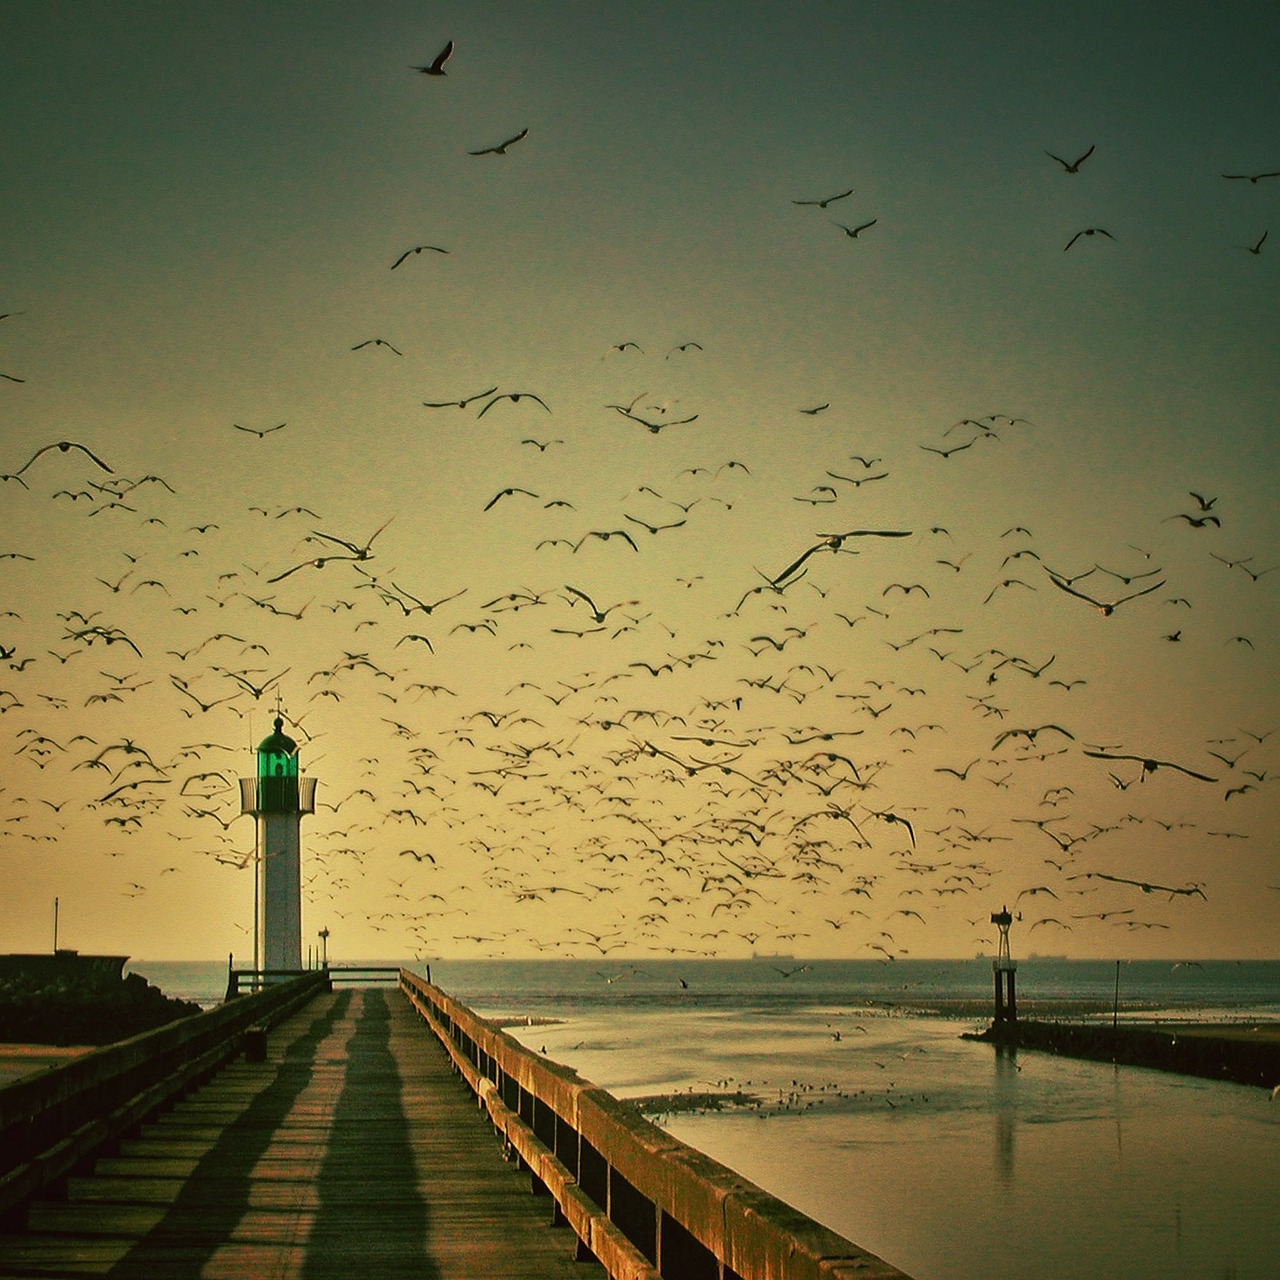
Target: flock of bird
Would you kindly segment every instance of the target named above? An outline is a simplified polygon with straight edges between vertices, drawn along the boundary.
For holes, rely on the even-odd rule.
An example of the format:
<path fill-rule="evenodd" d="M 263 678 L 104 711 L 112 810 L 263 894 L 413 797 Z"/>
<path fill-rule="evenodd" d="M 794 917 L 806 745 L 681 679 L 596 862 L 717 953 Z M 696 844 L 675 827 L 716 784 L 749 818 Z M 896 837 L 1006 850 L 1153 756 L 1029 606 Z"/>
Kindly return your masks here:
<path fill-rule="evenodd" d="M 307 920 L 347 933 L 349 953 L 737 956 L 758 949 L 895 958 L 932 949 L 935 935 L 990 946 L 989 912 L 1007 899 L 1032 935 L 1097 948 L 1122 935 L 1171 930 L 1209 899 L 1234 842 L 1256 837 L 1245 814 L 1280 777 L 1280 708 L 1236 709 L 1178 750 L 1117 728 L 1106 697 L 1111 639 L 1158 662 L 1165 643 L 1197 644 L 1243 688 L 1274 653 L 1274 633 L 1245 635 L 1219 607 L 1200 608 L 1195 585 L 1212 572 L 1215 597 L 1274 609 L 1274 551 L 1233 544 L 1229 496 L 1171 490 L 1168 508 L 1067 564 L 1059 540 L 1025 524 L 948 516 L 948 485 L 1001 450 L 1033 459 L 1049 427 L 1001 409 L 937 424 L 927 438 L 873 447 L 838 419 L 838 397 L 789 409 L 825 441 L 826 462 L 800 492 L 779 492 L 752 455 L 724 458 L 695 434 L 716 412 L 687 394 L 716 353 L 709 342 L 634 337 L 605 350 L 620 392 L 585 426 L 557 416 L 555 388 L 434 388 L 417 405 L 446 451 L 453 423 L 494 433 L 474 481 L 473 532 L 508 549 L 483 582 L 421 552 L 432 538 L 431 512 L 371 511 L 358 530 L 330 521 L 303 474 L 281 470 L 270 453 L 290 437 L 290 418 L 226 423 L 226 446 L 260 451 L 264 504 L 239 508 L 117 455 L 108 439 L 56 440 L 0 459 L 5 538 L 0 558 L 0 735 L 11 761 L 0 784 L 0 845 L 5 871 L 64 852 L 111 896 L 173 911 L 177 883 L 200 878 L 186 910 L 219 892 L 242 954 L 250 922 L 253 828 L 240 814 L 236 777 L 253 771 L 249 747 L 278 707 L 321 786 L 304 834 Z M 596 494 L 591 446 L 624 425 L 653 450 L 625 494 Z M 759 548 L 751 576 L 724 569 L 742 511 L 767 508 L 776 542 Z M 912 488 L 936 498 L 936 522 L 883 517 Z M 531 134 L 526 128 L 467 154 L 497 164 Z M 375 336 L 349 352 L 401 358 L 406 344 Z M 456 51 L 452 40 L 415 72 L 445 79 Z M 390 270 L 450 250 L 425 242 L 401 251 Z M 872 216 L 834 223 L 856 241 L 882 224 Z M 1075 182 L 1094 145 L 1071 160 L 1047 153 Z M 1083 227 L 1064 247 L 1115 237 L 1102 227 Z M 854 190 L 790 203 L 826 211 Z"/>

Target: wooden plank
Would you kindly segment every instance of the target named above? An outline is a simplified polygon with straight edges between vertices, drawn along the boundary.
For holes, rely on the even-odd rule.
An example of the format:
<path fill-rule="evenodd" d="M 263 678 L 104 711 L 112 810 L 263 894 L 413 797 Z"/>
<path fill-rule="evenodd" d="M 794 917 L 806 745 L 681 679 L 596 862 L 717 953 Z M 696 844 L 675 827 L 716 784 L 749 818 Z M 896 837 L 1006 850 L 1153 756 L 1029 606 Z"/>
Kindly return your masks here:
<path fill-rule="evenodd" d="M 493 1129 L 403 996 L 395 989 L 371 988 L 323 995 L 272 1031 L 264 1064 L 238 1062 L 97 1164 L 91 1176 L 69 1179 L 64 1199 L 34 1203 L 27 1231 L 0 1235 L 0 1274 L 14 1277 L 100 1275 L 119 1277 L 298 1277 L 305 1280 L 399 1277 L 531 1280 L 603 1277 L 597 1264 L 574 1262 L 576 1237 L 550 1225 L 550 1203 L 531 1194 L 529 1176 L 504 1161 Z"/>

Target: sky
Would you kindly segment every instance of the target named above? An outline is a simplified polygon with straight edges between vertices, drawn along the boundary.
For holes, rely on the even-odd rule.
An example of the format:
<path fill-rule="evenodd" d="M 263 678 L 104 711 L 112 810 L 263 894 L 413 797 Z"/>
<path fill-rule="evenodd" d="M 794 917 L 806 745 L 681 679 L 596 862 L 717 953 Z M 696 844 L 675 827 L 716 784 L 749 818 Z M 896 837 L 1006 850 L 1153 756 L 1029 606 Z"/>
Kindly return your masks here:
<path fill-rule="evenodd" d="M 1280 88 L 1273 67 L 1280 17 L 1270 3 L 346 4 L 150 3 L 3 5 L 0 368 L 0 950 L 44 950 L 59 945 L 158 960 L 251 956 L 255 830 L 236 789 L 279 706 L 318 796 L 303 826 L 305 940 L 327 927 L 331 957 L 598 956 L 604 970 L 660 956 L 953 957 L 993 951 L 992 911 L 1012 909 L 1014 954 L 1170 959 L 1275 957 L 1280 897 L 1280 700 L 1278 696 L 1280 307 Z"/>

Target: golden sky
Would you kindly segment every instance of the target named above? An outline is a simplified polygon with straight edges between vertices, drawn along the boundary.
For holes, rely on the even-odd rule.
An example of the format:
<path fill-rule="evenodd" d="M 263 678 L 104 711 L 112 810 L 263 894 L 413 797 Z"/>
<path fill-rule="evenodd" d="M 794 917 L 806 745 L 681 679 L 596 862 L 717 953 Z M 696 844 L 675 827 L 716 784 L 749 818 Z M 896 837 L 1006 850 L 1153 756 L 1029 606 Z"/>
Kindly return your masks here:
<path fill-rule="evenodd" d="M 0 404 L 0 949 L 45 950 L 58 897 L 62 945 L 166 959 L 249 955 L 254 831 L 235 789 L 280 702 L 320 801 L 304 824 L 305 938 L 327 925 L 336 956 L 658 955 L 963 956 L 992 946 L 991 911 L 1015 908 L 1014 949 L 1094 957 L 1274 957 L 1280 878 L 1277 451 L 1279 190 L 1275 8 L 1252 4 L 1153 6 L 607 4 L 149 4 L 5 6 Z M 453 40 L 443 76 L 422 73 Z"/>

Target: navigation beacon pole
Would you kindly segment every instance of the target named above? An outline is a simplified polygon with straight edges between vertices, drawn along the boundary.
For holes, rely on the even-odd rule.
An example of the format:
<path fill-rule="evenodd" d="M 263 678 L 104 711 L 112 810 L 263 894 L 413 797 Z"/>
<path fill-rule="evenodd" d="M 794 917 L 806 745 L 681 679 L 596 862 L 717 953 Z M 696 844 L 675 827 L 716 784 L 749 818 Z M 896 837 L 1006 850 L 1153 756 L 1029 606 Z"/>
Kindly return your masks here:
<path fill-rule="evenodd" d="M 1017 1021 L 1015 987 L 1016 964 L 1011 958 L 1009 938 L 1009 931 L 1014 918 L 1004 906 L 1001 911 L 991 915 L 991 922 L 997 925 L 1000 934 L 997 957 L 993 962 L 995 985 L 995 1011 L 994 1020 L 997 1025 Z"/>
<path fill-rule="evenodd" d="M 257 777 L 240 779 L 241 811 L 256 818 L 256 881 L 255 970 L 298 970 L 302 969 L 301 890 L 301 852 L 300 827 L 302 815 L 314 813 L 315 778 L 298 776 L 298 744 L 283 732 L 283 718 L 277 713 L 273 732 L 257 747 Z"/>

